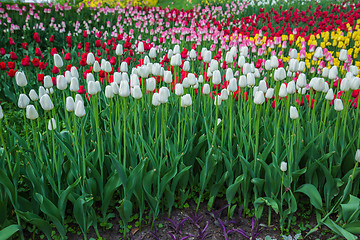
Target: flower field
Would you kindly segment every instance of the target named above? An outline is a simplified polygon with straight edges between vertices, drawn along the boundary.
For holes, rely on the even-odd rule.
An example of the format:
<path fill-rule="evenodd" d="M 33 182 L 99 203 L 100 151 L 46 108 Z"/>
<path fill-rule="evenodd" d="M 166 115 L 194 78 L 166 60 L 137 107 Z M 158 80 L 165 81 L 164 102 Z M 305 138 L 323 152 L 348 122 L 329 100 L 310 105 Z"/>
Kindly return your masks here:
<path fill-rule="evenodd" d="M 131 6 L 123 8 L 72 6 L 68 5 L 0 4 L 0 239 L 23 239 L 30 234 L 33 240 L 40 236 L 50 239 L 67 239 L 70 223 L 80 230 L 85 240 L 89 231 L 95 231 L 100 240 L 99 230 L 118 216 L 124 239 L 130 239 L 129 223 L 136 219 L 137 226 L 154 225 L 161 214 L 171 215 L 171 211 L 194 201 L 198 209 L 202 201 L 211 209 L 219 198 L 228 204 L 222 209 L 230 220 L 242 205 L 245 214 L 253 216 L 253 227 L 260 221 L 271 226 L 272 216 L 278 216 L 280 232 L 289 232 L 292 220 L 304 204 L 316 218 L 317 224 L 303 234 L 309 235 L 326 227 L 336 238 L 357 239 L 360 233 L 360 105 L 359 93 L 360 89 L 360 4 L 352 3 L 340 4 L 326 3 L 286 9 L 279 5 L 269 9 L 259 8 L 256 14 L 247 11 L 253 4 L 237 1 L 220 5 L 195 5 L 191 10 Z M 220 220 L 225 239 L 255 239 L 262 236 L 257 226 L 250 235 L 239 229 L 228 230 Z M 204 231 L 188 239 L 208 239 Z M 169 233 L 170 239 L 180 239 Z"/>

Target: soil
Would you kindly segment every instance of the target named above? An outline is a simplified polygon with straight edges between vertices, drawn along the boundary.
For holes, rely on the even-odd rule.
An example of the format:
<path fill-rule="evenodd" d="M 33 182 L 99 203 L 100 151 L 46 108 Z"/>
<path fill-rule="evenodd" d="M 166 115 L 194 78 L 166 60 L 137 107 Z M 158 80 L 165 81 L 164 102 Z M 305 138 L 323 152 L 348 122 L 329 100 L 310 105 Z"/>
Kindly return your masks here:
<path fill-rule="evenodd" d="M 156 238 L 151 232 L 155 233 L 150 224 L 144 224 L 141 230 L 130 223 L 133 226 L 130 230 L 133 236 L 124 239 L 142 240 L 166 240 L 201 239 L 197 237 L 199 233 L 198 227 L 189 220 L 185 221 L 181 229 L 181 233 L 176 233 L 167 219 L 167 213 L 159 216 L 156 222 L 157 229 Z M 225 239 L 223 229 L 218 221 L 216 221 L 209 211 L 206 204 L 202 203 L 197 214 L 204 217 L 199 226 L 203 230 L 208 222 L 208 226 L 205 232 L 209 233 L 207 237 L 202 239 L 212 240 L 220 240 Z M 280 229 L 279 218 L 278 214 L 272 213 L 271 218 L 271 226 L 268 226 L 268 214 L 266 206 L 262 216 L 259 221 L 261 232 L 256 239 L 264 239 L 268 236 L 272 239 L 283 239 Z M 239 226 L 232 223 L 228 223 L 227 214 L 227 207 L 222 213 L 220 217 L 221 221 L 225 223 L 226 230 L 237 229 L 243 229 L 246 233 L 251 234 L 252 224 L 252 217 L 242 215 Z M 111 229 L 105 230 L 99 226 L 100 236 L 106 240 L 114 240 L 123 239 L 123 234 L 119 232 L 120 228 L 119 223 L 120 218 L 118 216 L 110 220 L 113 225 Z M 303 240 L 309 230 L 316 225 L 316 219 L 315 214 L 307 214 L 304 218 L 300 216 L 292 225 L 292 229 L 299 229 L 300 225 L 305 222 L 309 228 L 300 232 Z M 188 208 L 178 209 L 173 210 L 170 218 L 179 222 L 195 213 L 196 206 L 193 202 Z M 305 239 L 314 240 L 318 239 L 323 240 L 331 238 L 335 236 L 325 227 L 321 228 L 307 237 Z M 236 232 L 233 232 L 228 235 L 227 240 L 234 240 L 249 239 Z M 214 203 L 213 209 L 217 210 L 227 205 L 225 200 L 219 200 Z M 82 239 L 83 235 L 78 235 L 80 231 L 78 230 L 78 234 L 68 234 L 69 240 L 75 240 Z M 87 237 L 90 238 L 98 239 L 92 227 Z M 292 230 L 287 235 L 294 236 L 297 234 Z M 238 208 L 233 215 L 238 217 Z M 172 238 L 169 233 L 173 234 L 175 238 Z M 192 235 L 196 237 L 185 237 Z M 339 237 L 335 239 L 343 239 Z"/>

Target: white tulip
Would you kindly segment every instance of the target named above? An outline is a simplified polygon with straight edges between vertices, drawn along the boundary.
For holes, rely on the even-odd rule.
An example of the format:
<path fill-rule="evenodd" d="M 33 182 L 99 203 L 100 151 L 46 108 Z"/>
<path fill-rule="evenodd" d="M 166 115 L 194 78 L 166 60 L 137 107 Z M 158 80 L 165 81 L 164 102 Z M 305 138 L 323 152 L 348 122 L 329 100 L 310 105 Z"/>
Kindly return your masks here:
<path fill-rule="evenodd" d="M 185 61 L 183 64 L 183 71 L 188 72 L 190 71 L 190 65 L 189 61 Z"/>
<path fill-rule="evenodd" d="M 163 103 L 167 103 L 168 102 L 168 98 L 170 94 L 169 91 L 170 90 L 166 87 L 161 87 L 159 90 L 159 102 L 165 104 Z"/>
<path fill-rule="evenodd" d="M 329 71 L 328 78 L 332 80 L 333 80 L 337 77 L 338 73 L 338 69 L 337 66 L 332 66 L 330 70 Z"/>
<path fill-rule="evenodd" d="M 122 97 L 128 97 L 130 95 L 129 84 L 125 81 L 121 81 L 119 91 L 119 95 Z"/>
<path fill-rule="evenodd" d="M 249 87 L 253 87 L 255 84 L 256 83 L 254 74 L 252 73 L 248 73 L 246 77 L 247 81 L 247 86 Z"/>
<path fill-rule="evenodd" d="M 216 85 L 221 83 L 221 75 L 219 70 L 215 70 L 213 73 L 212 79 L 212 83 Z"/>
<path fill-rule="evenodd" d="M 32 101 L 36 101 L 40 98 L 39 97 L 35 90 L 33 89 L 31 89 L 29 93 L 29 96 Z"/>
<path fill-rule="evenodd" d="M 286 97 L 287 95 L 287 88 L 285 83 L 282 83 L 280 87 L 279 94 L 278 93 L 279 97 Z"/>
<path fill-rule="evenodd" d="M 31 120 L 34 120 L 38 118 L 39 117 L 38 113 L 35 108 L 34 105 L 28 105 L 26 108 L 26 117 Z"/>
<path fill-rule="evenodd" d="M 243 88 L 247 86 L 247 79 L 245 75 L 241 75 L 239 78 L 239 80 L 238 84 L 240 88 Z"/>
<path fill-rule="evenodd" d="M 222 89 L 221 92 L 220 97 L 222 101 L 224 101 L 228 100 L 229 95 L 227 89 Z"/>
<path fill-rule="evenodd" d="M 299 115 L 296 107 L 292 106 L 290 106 L 290 118 L 294 120 L 300 117 L 299 116 Z"/>
<path fill-rule="evenodd" d="M 121 72 L 128 72 L 128 66 L 127 62 L 121 62 L 120 69 Z"/>
<path fill-rule="evenodd" d="M 152 99 L 152 105 L 157 106 L 158 106 L 162 103 L 159 102 L 159 92 L 158 94 L 157 92 L 153 94 Z"/>
<path fill-rule="evenodd" d="M 65 90 L 67 87 L 67 82 L 64 76 L 63 75 L 59 75 L 57 76 L 56 85 L 59 90 Z"/>
<path fill-rule="evenodd" d="M 105 97 L 109 99 L 113 98 L 114 97 L 114 93 L 113 89 L 111 85 L 107 85 L 105 88 Z"/>
<path fill-rule="evenodd" d="M 38 93 L 39 91 L 39 98 L 40 98 L 45 94 L 47 94 L 45 88 L 42 86 L 40 86 L 39 89 Z"/>
<path fill-rule="evenodd" d="M 17 74 L 15 76 L 16 81 L 17 85 L 21 87 L 25 87 L 27 84 L 28 83 L 25 75 L 23 72 L 17 72 Z"/>
<path fill-rule="evenodd" d="M 346 61 L 347 59 L 347 50 L 345 49 L 341 49 L 339 55 L 339 60 L 342 61 Z"/>
<path fill-rule="evenodd" d="M 266 97 L 268 99 L 269 99 L 273 98 L 274 94 L 274 89 L 272 88 L 268 88 L 266 92 L 265 98 Z"/>
<path fill-rule="evenodd" d="M 287 86 L 287 93 L 290 94 L 294 94 L 296 91 L 295 85 L 295 81 L 290 81 Z"/>
<path fill-rule="evenodd" d="M 73 77 L 71 79 L 70 87 L 70 91 L 74 92 L 78 92 L 79 88 L 79 82 L 77 78 Z"/>
<path fill-rule="evenodd" d="M 360 163 L 360 149 L 357 149 L 355 156 L 355 160 Z"/>
<path fill-rule="evenodd" d="M 0 106 L 0 119 L 3 119 L 4 117 L 3 111 L 1 105 Z"/>
<path fill-rule="evenodd" d="M 203 85 L 203 94 L 206 95 L 210 94 L 210 85 L 206 83 L 206 84 Z"/>
<path fill-rule="evenodd" d="M 48 75 L 47 74 L 44 78 L 44 87 L 47 89 L 53 87 L 53 85 L 52 78 Z"/>
<path fill-rule="evenodd" d="M 190 94 L 187 94 L 181 97 L 181 107 L 187 107 L 192 105 L 192 100 Z"/>
<path fill-rule="evenodd" d="M 342 111 L 343 109 L 343 104 L 341 99 L 335 99 L 334 102 L 334 109 L 337 111 Z"/>
<path fill-rule="evenodd" d="M 237 79 L 235 78 L 231 78 L 229 82 L 229 83 L 228 87 L 230 92 L 234 92 L 237 91 Z"/>
<path fill-rule="evenodd" d="M 335 98 L 334 94 L 333 89 L 330 88 L 325 97 L 325 99 L 331 101 Z"/>
<path fill-rule="evenodd" d="M 82 101 L 78 101 L 76 104 L 75 110 L 75 114 L 77 117 L 81 117 L 85 116 L 86 112 L 85 110 L 84 103 Z M 110 87 L 109 85 L 108 87 Z"/>
<path fill-rule="evenodd" d="M 131 90 L 131 93 L 132 97 L 136 99 L 140 99 L 142 97 L 142 93 L 141 89 L 139 85 L 134 86 Z"/>
<path fill-rule="evenodd" d="M 175 86 L 175 93 L 177 96 L 181 96 L 184 95 L 184 89 L 183 84 L 179 83 L 178 82 Z"/>
<path fill-rule="evenodd" d="M 231 80 L 234 76 L 233 71 L 231 68 L 228 68 L 226 71 L 226 79 L 225 77 L 226 81 L 230 81 L 230 78 Z"/>
<path fill-rule="evenodd" d="M 149 57 L 153 59 L 156 58 L 156 54 L 157 56 L 156 52 L 156 48 L 152 47 L 149 52 Z"/>
<path fill-rule="evenodd" d="M 26 108 L 27 106 L 28 104 L 29 106 L 30 100 L 27 95 L 23 94 L 20 94 L 18 101 L 18 107 L 21 108 Z"/>
<path fill-rule="evenodd" d="M 151 77 L 151 78 L 146 79 L 146 91 L 151 92 L 153 92 L 155 90 L 156 86 L 156 82 L 155 78 Z"/>
<path fill-rule="evenodd" d="M 261 91 L 257 91 L 254 96 L 254 100 L 253 100 L 255 104 L 260 105 L 264 103 L 265 101 L 264 93 Z"/>
<path fill-rule="evenodd" d="M 92 54 L 91 52 L 87 54 L 87 60 L 86 61 L 87 65 L 93 65 L 95 61 L 95 56 L 94 58 L 93 52 Z"/>
<path fill-rule="evenodd" d="M 286 172 L 287 170 L 287 163 L 285 162 L 281 162 L 281 164 L 280 168 L 282 172 Z"/>
<path fill-rule="evenodd" d="M 123 46 L 121 44 L 117 44 L 115 53 L 117 56 L 121 56 L 123 53 Z"/>
<path fill-rule="evenodd" d="M 66 98 L 66 110 L 69 112 L 73 112 L 75 109 L 75 104 L 74 99 L 70 96 Z"/>
<path fill-rule="evenodd" d="M 79 78 L 79 74 L 77 68 L 74 66 L 72 66 L 70 70 L 72 78 L 73 77 Z"/>
<path fill-rule="evenodd" d="M 51 118 L 48 123 L 48 130 L 51 130 L 49 131 L 54 130 L 56 129 L 56 122 L 54 118 Z"/>
<path fill-rule="evenodd" d="M 214 105 L 219 106 L 221 105 L 222 100 L 220 96 L 218 95 L 216 95 L 214 99 Z"/>
<path fill-rule="evenodd" d="M 48 94 L 43 95 L 40 99 L 40 104 L 42 108 L 46 111 L 49 111 L 53 109 L 54 108 L 53 101 L 52 103 L 51 99 Z"/>
<path fill-rule="evenodd" d="M 173 77 L 171 71 L 164 71 L 164 79 L 163 77 L 164 82 L 169 84 L 170 83 L 173 81 Z"/>
<path fill-rule="evenodd" d="M 63 61 L 60 55 L 58 54 L 54 54 L 54 64 L 57 68 L 61 68 L 63 65 Z"/>

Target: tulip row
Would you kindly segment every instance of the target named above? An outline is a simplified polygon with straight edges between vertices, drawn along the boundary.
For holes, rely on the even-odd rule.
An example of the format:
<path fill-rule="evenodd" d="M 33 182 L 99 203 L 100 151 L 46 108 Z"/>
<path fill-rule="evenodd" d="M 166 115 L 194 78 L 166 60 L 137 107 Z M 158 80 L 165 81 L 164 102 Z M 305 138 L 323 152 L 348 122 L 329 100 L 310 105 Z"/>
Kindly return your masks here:
<path fill-rule="evenodd" d="M 319 224 L 324 224 L 333 230 L 343 228 L 340 234 L 350 239 L 354 238 L 353 226 L 359 224 L 342 208 L 358 201 L 360 162 L 359 87 L 360 83 L 357 57 L 359 26 L 348 27 L 349 38 L 341 40 L 348 49 L 339 49 L 335 46 L 324 46 L 319 34 L 309 35 L 306 40 L 300 35 L 288 41 L 283 37 L 268 38 L 259 32 L 253 39 L 237 33 L 230 36 L 234 38 L 223 48 L 220 43 L 200 48 L 185 41 L 181 45 L 165 43 L 158 47 L 156 40 L 151 44 L 141 41 L 131 44 L 131 37 L 125 40 L 103 42 L 99 39 L 85 46 L 85 51 L 68 43 L 69 52 L 57 53 L 45 45 L 48 68 L 24 66 L 10 56 L 20 70 L 13 73 L 13 78 L 6 77 L 5 97 L 13 100 L 21 110 L 23 131 L 16 133 L 10 113 L 0 107 L 0 127 L 2 150 L 0 161 L 0 185 L 5 191 L 0 197 L 5 206 L 6 218 L 20 228 L 25 223 L 35 225 L 50 239 L 52 228 L 56 228 L 61 237 L 66 238 L 65 218 L 69 207 L 73 209 L 73 218 L 85 236 L 91 226 L 98 234 L 98 223 L 104 223 L 112 217 L 111 211 L 115 206 L 123 224 L 125 234 L 132 213 L 139 212 L 141 221 L 148 210 L 154 221 L 160 213 L 191 200 L 191 189 L 198 188 L 195 199 L 198 205 L 206 199 L 210 208 L 218 196 L 224 194 L 229 205 L 228 213 L 231 217 L 236 205 L 244 204 L 245 210 L 254 205 L 256 218 L 260 218 L 265 206 L 269 207 L 269 224 L 273 213 L 280 215 L 281 229 L 287 228 L 286 224 L 297 210 L 297 204 L 304 194 L 309 197 L 320 218 Z M 34 40 L 27 47 L 34 52 L 40 41 L 40 36 L 34 33 Z M 344 34 L 339 30 L 326 33 L 333 40 Z M 341 216 L 335 222 L 327 217 L 333 212 Z M 19 54 L 34 54 L 26 49 L 13 49 Z M 98 202 L 101 206 L 99 218 L 95 206 Z M 90 51 L 94 42 L 98 53 Z M 8 209 L 15 209 L 15 220 Z M 184 45 L 195 46 L 188 52 Z M 154 8 L 146 14 L 154 14 Z M 105 47 L 113 45 L 112 51 Z M 4 227 L 8 222 L 0 222 Z"/>

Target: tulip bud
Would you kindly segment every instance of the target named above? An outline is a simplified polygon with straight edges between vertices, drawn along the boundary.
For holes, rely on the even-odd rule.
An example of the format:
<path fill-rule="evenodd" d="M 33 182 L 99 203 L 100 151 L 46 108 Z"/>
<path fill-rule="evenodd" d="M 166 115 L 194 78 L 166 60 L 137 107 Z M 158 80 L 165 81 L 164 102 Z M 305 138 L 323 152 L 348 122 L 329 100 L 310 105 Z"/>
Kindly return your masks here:
<path fill-rule="evenodd" d="M 275 69 L 276 67 L 277 69 L 279 65 L 278 58 L 275 56 L 271 56 L 270 60 L 271 62 L 270 63 L 271 67 Z"/>
<path fill-rule="evenodd" d="M 270 70 L 272 69 L 271 65 L 271 61 L 270 60 L 266 60 L 264 66 L 265 70 L 269 71 Z"/>
<path fill-rule="evenodd" d="M 51 132 L 51 130 L 55 130 L 56 128 L 56 122 L 54 118 L 51 118 L 48 123 L 48 128 Z"/>
<path fill-rule="evenodd" d="M 84 103 L 82 101 L 78 101 L 76 104 L 75 110 L 75 114 L 77 117 L 81 117 L 85 116 L 86 112 L 85 110 Z M 109 87 L 111 86 L 106 86 Z"/>
<path fill-rule="evenodd" d="M 247 79 L 247 86 L 249 87 L 253 87 L 255 84 L 256 83 L 254 74 L 252 73 L 248 73 L 246 77 Z"/>
<path fill-rule="evenodd" d="M 234 71 L 230 68 L 229 67 L 226 71 L 226 81 L 230 81 L 230 79 L 232 79 L 234 77 L 233 72 Z"/>
<path fill-rule="evenodd" d="M 290 54 L 290 59 L 297 59 L 297 54 L 298 54 L 296 49 L 293 49 L 291 50 L 289 56 Z"/>
<path fill-rule="evenodd" d="M 131 90 L 131 93 L 132 97 L 136 99 L 140 99 L 142 97 L 142 93 L 141 89 L 139 85 L 134 86 Z"/>
<path fill-rule="evenodd" d="M 45 93 L 46 95 L 46 91 L 44 87 L 42 86 L 40 86 L 39 89 L 39 98 L 41 98 Z"/>
<path fill-rule="evenodd" d="M 4 117 L 3 111 L 1 105 L 0 106 L 0 119 L 3 119 Z"/>
<path fill-rule="evenodd" d="M 180 46 L 176 44 L 174 47 L 173 51 L 174 55 L 176 54 L 180 54 Z"/>
<path fill-rule="evenodd" d="M 360 78 L 358 77 L 354 77 L 350 84 L 350 88 L 353 90 L 355 90 L 359 89 L 360 85 Z"/>
<path fill-rule="evenodd" d="M 31 89 L 29 93 L 29 96 L 32 101 L 36 101 L 40 98 L 39 97 L 35 90 Z"/>
<path fill-rule="evenodd" d="M 335 99 L 334 102 L 334 109 L 337 111 L 342 111 L 343 109 L 343 104 L 341 99 Z"/>
<path fill-rule="evenodd" d="M 323 57 L 323 49 L 321 47 L 317 47 L 315 51 L 314 56 L 316 59 L 319 59 Z"/>
<path fill-rule="evenodd" d="M 44 87 L 47 89 L 53 87 L 53 85 L 52 78 L 48 75 L 44 77 Z"/>
<path fill-rule="evenodd" d="M 125 81 L 121 81 L 119 91 L 119 95 L 122 97 L 128 97 L 130 95 L 129 84 Z"/>
<path fill-rule="evenodd" d="M 215 70 L 213 73 L 212 81 L 214 85 L 215 84 L 216 85 L 221 83 L 221 77 L 220 72 L 219 70 Z"/>
<path fill-rule="evenodd" d="M 251 73 L 251 65 L 249 63 L 245 63 L 243 67 L 243 74 L 245 75 L 249 73 Z"/>
<path fill-rule="evenodd" d="M 285 162 L 281 162 L 281 164 L 280 168 L 282 172 L 286 172 L 287 170 L 287 163 Z"/>
<path fill-rule="evenodd" d="M 190 71 L 190 65 L 189 61 L 185 61 L 183 64 L 183 71 L 188 72 Z"/>
<path fill-rule="evenodd" d="M 145 55 L 143 63 L 143 65 L 147 65 L 151 62 L 150 61 L 149 57 Z"/>
<path fill-rule="evenodd" d="M 233 93 L 233 92 L 237 91 L 237 79 L 235 78 L 231 78 L 229 82 L 228 88 L 229 88 L 228 90 Z"/>
<path fill-rule="evenodd" d="M 69 96 L 69 97 L 66 98 L 66 110 L 69 112 L 73 112 L 75 109 L 75 103 L 73 98 Z"/>
<path fill-rule="evenodd" d="M 210 94 L 210 85 L 206 83 L 206 84 L 203 85 L 203 89 L 202 92 L 205 96 L 206 95 Z"/>
<path fill-rule="evenodd" d="M 163 103 L 167 103 L 168 102 L 168 98 L 170 95 L 169 89 L 166 87 L 161 87 L 159 91 L 159 102 L 165 104 Z"/>
<path fill-rule="evenodd" d="M 21 108 L 26 108 L 27 106 L 30 102 L 30 100 L 27 95 L 23 94 L 20 94 L 18 101 L 18 107 Z"/>
<path fill-rule="evenodd" d="M 241 75 L 239 79 L 239 80 L 238 84 L 240 88 L 243 88 L 247 86 L 247 81 L 246 76 L 242 75 Z"/>
<path fill-rule="evenodd" d="M 128 66 L 127 62 L 121 62 L 120 69 L 121 72 L 128 72 Z"/>
<path fill-rule="evenodd" d="M 46 93 L 50 95 L 51 95 L 55 92 L 54 91 L 52 87 L 47 89 L 46 88 Z"/>
<path fill-rule="evenodd" d="M 192 105 L 192 100 L 190 94 L 187 94 L 181 97 L 181 107 L 187 107 Z"/>
<path fill-rule="evenodd" d="M 156 86 L 156 82 L 155 78 L 151 77 L 153 78 L 150 78 L 146 79 L 146 91 L 151 92 L 153 92 L 155 90 Z"/>
<path fill-rule="evenodd" d="M 228 65 L 229 64 L 233 63 L 233 54 L 231 52 L 227 52 L 225 57 L 225 61 Z"/>
<path fill-rule="evenodd" d="M 299 115 L 296 107 L 292 106 L 290 106 L 290 118 L 294 120 L 300 117 L 299 116 Z"/>
<path fill-rule="evenodd" d="M 360 163 L 360 149 L 357 149 L 355 156 L 355 160 Z"/>
<path fill-rule="evenodd" d="M 100 69 L 100 65 L 98 61 L 95 61 L 93 65 L 93 71 L 96 72 L 100 72 L 101 68 Z"/>
<path fill-rule="evenodd" d="M 333 80 L 337 77 L 338 73 L 338 69 L 337 66 L 332 66 L 330 70 L 329 71 L 328 78 L 332 80 Z"/>
<path fill-rule="evenodd" d="M 204 78 L 203 75 L 200 75 L 198 78 L 198 83 L 203 83 L 204 82 Z"/>
<path fill-rule="evenodd" d="M 239 51 L 240 51 L 240 55 L 246 57 L 248 54 L 249 50 L 247 46 L 242 46 Z"/>
<path fill-rule="evenodd" d="M 38 113 L 35 108 L 34 105 L 28 105 L 26 108 L 26 117 L 31 120 L 34 120 L 38 118 L 39 117 Z"/>
<path fill-rule="evenodd" d="M 228 100 L 229 95 L 227 89 L 222 89 L 220 97 L 222 101 L 224 101 Z"/>
<path fill-rule="evenodd" d="M 116 53 L 117 56 L 121 56 L 123 53 L 123 46 L 121 44 L 117 44 L 115 53 Z"/>
<path fill-rule="evenodd" d="M 78 92 L 79 88 L 79 82 L 77 78 L 73 77 L 71 79 L 70 87 L 70 91 L 74 92 Z"/>
<path fill-rule="evenodd" d="M 245 57 L 241 55 L 240 55 L 238 59 L 238 65 L 241 67 L 243 67 L 245 63 Z"/>
<path fill-rule="evenodd" d="M 149 57 L 153 59 L 156 58 L 156 54 L 157 56 L 156 52 L 156 48 L 152 47 L 149 52 Z"/>
<path fill-rule="evenodd" d="M 329 75 L 329 69 L 326 67 L 322 69 L 322 77 L 327 78 Z"/>
<path fill-rule="evenodd" d="M 254 102 L 255 104 L 260 105 L 264 103 L 265 101 L 264 93 L 261 91 L 257 91 L 254 96 Z"/>
<path fill-rule="evenodd" d="M 77 68 L 74 66 L 72 66 L 70 70 L 71 74 L 72 77 L 79 78 L 79 74 Z"/>
<path fill-rule="evenodd" d="M 286 72 L 284 68 L 280 67 L 281 68 L 276 69 L 274 73 L 274 80 L 277 81 L 281 81 L 285 79 L 286 77 Z"/>
<path fill-rule="evenodd" d="M 216 95 L 214 99 L 214 105 L 220 106 L 222 101 L 221 97 L 218 95 Z"/>
<path fill-rule="evenodd" d="M 266 92 L 265 98 L 266 97 L 268 99 L 269 99 L 273 98 L 274 94 L 274 89 L 272 88 L 268 88 Z"/>
<path fill-rule="evenodd" d="M 197 54 L 195 50 L 193 49 L 191 49 L 190 52 L 190 58 L 191 60 L 195 60 L 197 56 Z"/>
<path fill-rule="evenodd" d="M 306 67 L 306 65 L 304 61 L 300 61 L 299 64 L 298 71 L 300 72 L 304 72 Z"/>
<path fill-rule="evenodd" d="M 119 93 L 119 86 L 116 82 L 112 82 L 110 85 L 112 89 L 114 95 L 118 95 Z"/>
<path fill-rule="evenodd" d="M 193 73 L 189 73 L 187 79 L 188 77 L 188 79 L 190 86 L 192 86 L 196 85 L 197 81 L 197 80 L 194 74 Z"/>
<path fill-rule="evenodd" d="M 113 98 L 114 97 L 114 93 L 113 89 L 111 85 L 107 85 L 105 88 L 105 97 L 109 99 Z"/>
<path fill-rule="evenodd" d="M 210 61 L 209 67 L 209 71 L 214 72 L 216 70 L 218 70 L 218 65 L 219 65 L 217 60 L 213 59 Z"/>
<path fill-rule="evenodd" d="M 267 91 L 267 85 L 265 80 L 261 80 L 259 83 L 259 89 L 258 90 L 263 92 L 264 93 L 268 92 Z"/>
<path fill-rule="evenodd" d="M 91 52 L 87 54 L 87 58 L 86 61 L 87 65 L 93 65 L 95 61 L 95 56 L 94 58 L 93 52 L 92 54 Z"/>
<path fill-rule="evenodd" d="M 298 71 L 299 65 L 299 61 L 296 59 L 290 59 L 289 64 L 289 70 L 290 72 L 294 72 Z"/>
<path fill-rule="evenodd" d="M 326 100 L 332 101 L 334 98 L 334 94 L 333 89 L 330 88 L 327 93 L 325 97 Z"/>
<path fill-rule="evenodd" d="M 348 91 L 350 88 L 350 82 L 347 78 L 343 78 L 345 79 L 342 79 L 340 86 L 340 90 L 343 91 Z"/>
<path fill-rule="evenodd" d="M 295 85 L 295 81 L 290 81 L 287 86 L 287 93 L 290 94 L 294 94 L 296 91 Z"/>
<path fill-rule="evenodd" d="M 111 72 L 112 70 L 112 69 L 111 65 L 109 61 L 107 61 L 106 60 L 105 65 L 104 71 L 107 73 Z"/>
<path fill-rule="evenodd" d="M 67 82 L 64 76 L 63 75 L 59 75 L 57 76 L 56 85 L 59 90 L 65 90 L 67 87 Z"/>
<path fill-rule="evenodd" d="M 163 79 L 165 83 L 171 83 L 173 79 L 171 71 L 164 71 L 164 78 Z"/>
<path fill-rule="evenodd" d="M 352 65 L 349 67 L 349 71 L 354 75 L 352 76 L 357 76 L 359 74 L 359 70 L 357 66 Z"/>
<path fill-rule="evenodd" d="M 140 81 L 138 75 L 136 74 L 131 74 L 130 77 L 130 86 L 133 87 L 137 85 L 140 85 Z"/>
<path fill-rule="evenodd" d="M 15 77 L 17 85 L 21 87 L 25 87 L 27 84 L 27 80 L 25 74 L 22 72 L 17 72 L 16 76 Z"/>
<path fill-rule="evenodd" d="M 205 51 L 203 58 L 203 60 L 205 63 L 209 63 L 210 62 L 212 57 L 211 54 L 212 54 L 211 51 Z"/>
<path fill-rule="evenodd" d="M 154 93 L 152 97 L 152 105 L 157 106 L 158 106 L 162 103 L 159 102 L 159 93 Z"/>
<path fill-rule="evenodd" d="M 61 68 L 63 65 L 63 61 L 60 55 L 58 54 L 54 54 L 54 64 L 57 68 Z"/>
<path fill-rule="evenodd" d="M 95 81 L 95 79 L 92 73 L 88 73 L 86 76 L 86 80 L 87 84 L 91 81 Z"/>
<path fill-rule="evenodd" d="M 54 107 L 54 106 L 48 94 L 43 95 L 40 99 L 40 101 L 41 107 L 44 109 L 42 110 L 48 111 L 52 110 Z"/>
<path fill-rule="evenodd" d="M 339 60 L 342 61 L 346 61 L 347 59 L 347 50 L 345 49 L 341 49 L 339 55 Z"/>
<path fill-rule="evenodd" d="M 67 82 L 67 84 L 70 84 L 71 80 L 71 76 L 72 78 L 71 73 L 70 71 L 66 71 L 65 74 L 65 78 Z"/>
<path fill-rule="evenodd" d="M 285 83 L 282 83 L 280 87 L 279 93 L 279 97 L 286 97 L 287 95 L 287 88 Z"/>
<path fill-rule="evenodd" d="M 184 89 L 183 84 L 179 83 L 178 82 L 175 86 L 175 93 L 177 96 L 181 96 L 184 95 Z"/>

